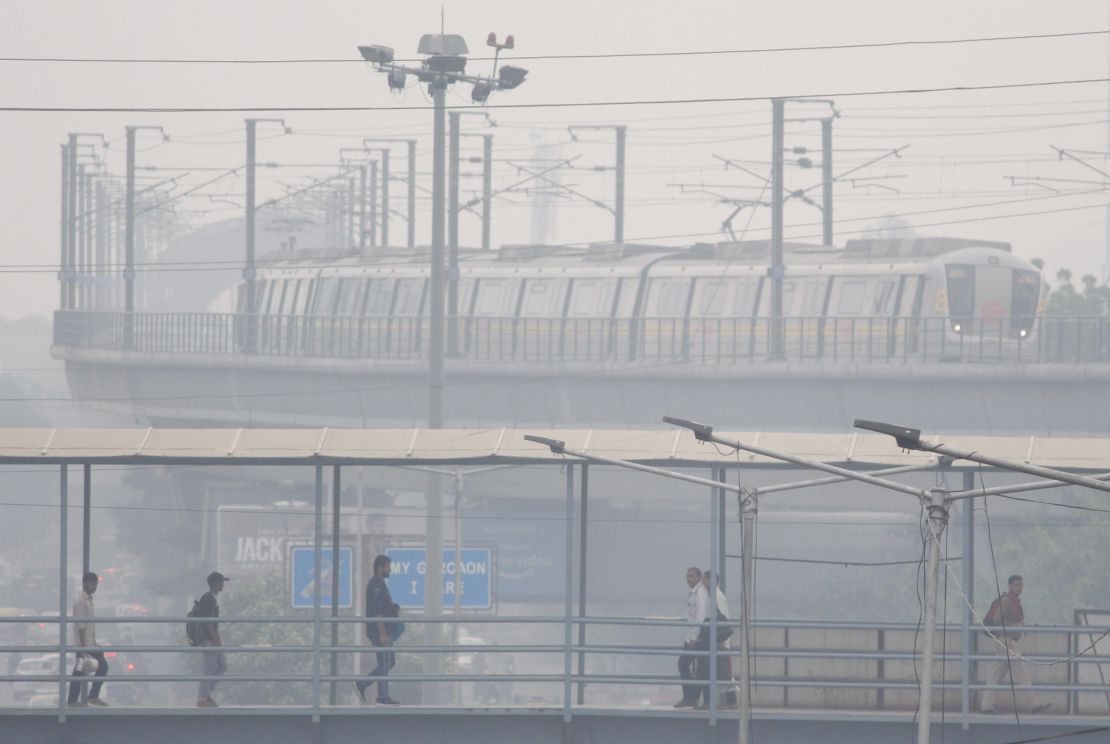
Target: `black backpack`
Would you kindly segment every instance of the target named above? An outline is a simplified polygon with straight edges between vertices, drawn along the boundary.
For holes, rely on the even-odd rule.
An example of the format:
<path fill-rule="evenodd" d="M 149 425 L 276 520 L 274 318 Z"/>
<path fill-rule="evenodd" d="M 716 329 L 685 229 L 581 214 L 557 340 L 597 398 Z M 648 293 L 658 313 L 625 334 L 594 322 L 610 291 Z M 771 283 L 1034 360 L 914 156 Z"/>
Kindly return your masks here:
<path fill-rule="evenodd" d="M 190 646 L 198 646 L 202 645 L 204 638 L 204 623 L 196 620 L 191 620 L 186 622 L 185 629 L 186 637 Z M 201 600 L 199 599 L 194 602 L 193 608 L 187 613 L 187 617 L 192 618 L 203 617 L 197 613 L 200 608 Z"/>

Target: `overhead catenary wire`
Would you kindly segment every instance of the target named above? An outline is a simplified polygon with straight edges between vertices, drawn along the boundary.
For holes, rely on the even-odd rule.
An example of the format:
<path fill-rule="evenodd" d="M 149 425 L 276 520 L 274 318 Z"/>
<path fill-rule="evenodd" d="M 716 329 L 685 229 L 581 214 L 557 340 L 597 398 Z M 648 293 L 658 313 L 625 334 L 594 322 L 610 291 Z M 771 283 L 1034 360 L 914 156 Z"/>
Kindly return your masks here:
<path fill-rule="evenodd" d="M 572 60 L 627 59 L 669 57 L 740 55 L 901 47 L 969 44 L 1087 37 L 1107 35 L 1110 31 L 1101 29 L 1018 35 L 1002 35 L 940 39 L 920 39 L 799 46 L 732 49 L 542 54 L 513 56 L 512 60 Z M 338 58 L 307 57 L 289 58 L 139 58 L 31 56 L 2 56 L 0 62 L 107 64 L 231 64 L 254 65 L 289 64 L 367 64 L 360 57 Z M 494 57 L 467 57 L 471 61 L 493 61 Z M 398 59 L 397 62 L 419 62 L 421 59 Z"/>
<path fill-rule="evenodd" d="M 634 99 L 599 101 L 572 101 L 537 103 L 500 103 L 463 106 L 455 106 L 452 110 L 490 110 L 582 108 L 706 104 L 718 104 L 765 101 L 781 98 L 840 98 L 958 92 L 975 92 L 1110 83 L 1110 77 L 1096 77 L 1007 83 L 974 84 L 844 91 L 799 92 L 770 95 L 653 99 Z M 428 111 L 434 108 L 430 105 L 388 105 L 384 106 L 340 105 L 190 106 L 14 106 L 0 106 L 0 112 L 9 113 L 163 113 L 167 114 L 321 112 L 344 113 L 398 111 Z"/>

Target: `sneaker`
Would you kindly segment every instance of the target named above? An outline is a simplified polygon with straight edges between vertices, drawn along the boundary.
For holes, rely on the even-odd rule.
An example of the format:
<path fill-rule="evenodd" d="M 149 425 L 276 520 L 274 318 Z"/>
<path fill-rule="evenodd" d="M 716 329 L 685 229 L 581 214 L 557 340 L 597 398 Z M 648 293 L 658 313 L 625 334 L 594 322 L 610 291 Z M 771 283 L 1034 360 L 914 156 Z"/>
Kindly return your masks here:
<path fill-rule="evenodd" d="M 212 708 L 219 707 L 217 702 L 211 697 L 205 698 L 198 698 L 196 703 L 196 707 L 201 708 Z"/>
<path fill-rule="evenodd" d="M 1052 707 L 1052 703 L 1048 702 L 1044 702 L 1034 707 L 1033 713 L 1040 713 L 1046 711 Z"/>
<path fill-rule="evenodd" d="M 365 689 L 360 682 L 352 682 L 356 694 L 362 703 L 366 703 Z"/>
<path fill-rule="evenodd" d="M 673 707 L 677 709 L 688 708 L 694 708 L 696 703 L 683 699 L 676 703 Z"/>
<path fill-rule="evenodd" d="M 67 702 L 67 708 L 84 708 L 88 707 L 88 703 L 79 701 L 75 702 Z"/>
<path fill-rule="evenodd" d="M 108 703 L 104 701 L 99 698 L 88 698 L 87 703 L 90 705 L 104 707 L 108 707 Z"/>
<path fill-rule="evenodd" d="M 390 698 L 380 698 L 376 700 L 376 704 L 380 706 L 395 707 L 399 706 L 400 703 Z"/>

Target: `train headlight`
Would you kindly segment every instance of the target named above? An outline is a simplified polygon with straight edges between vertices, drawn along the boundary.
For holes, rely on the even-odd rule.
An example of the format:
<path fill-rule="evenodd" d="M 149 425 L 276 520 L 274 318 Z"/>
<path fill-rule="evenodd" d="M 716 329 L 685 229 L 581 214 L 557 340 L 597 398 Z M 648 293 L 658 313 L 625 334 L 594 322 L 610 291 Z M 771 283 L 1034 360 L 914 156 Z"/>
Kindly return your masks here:
<path fill-rule="evenodd" d="M 1019 338 L 1023 338 L 1027 337 L 1028 333 L 1028 330 L 1023 328 L 1019 330 Z"/>
<path fill-rule="evenodd" d="M 961 332 L 962 328 L 961 324 L 957 322 L 952 324 L 952 330 L 957 333 Z"/>

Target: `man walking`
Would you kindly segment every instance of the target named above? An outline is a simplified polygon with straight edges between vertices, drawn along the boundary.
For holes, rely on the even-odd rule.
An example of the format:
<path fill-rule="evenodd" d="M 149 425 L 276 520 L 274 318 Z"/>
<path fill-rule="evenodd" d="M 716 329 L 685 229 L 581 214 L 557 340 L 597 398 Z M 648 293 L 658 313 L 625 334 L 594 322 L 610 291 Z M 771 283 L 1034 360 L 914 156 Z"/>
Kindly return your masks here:
<path fill-rule="evenodd" d="M 702 582 L 709 594 L 715 593 L 716 610 L 719 622 L 727 622 L 730 618 L 727 598 L 710 570 L 703 572 Z M 727 655 L 719 655 L 717 661 L 717 681 L 732 681 L 732 658 Z M 717 646 L 719 651 L 729 651 L 733 628 L 719 626 L 717 634 L 718 641 Z M 726 707 L 735 708 L 738 704 L 738 686 L 726 686 Z M 698 679 L 709 679 L 709 658 L 699 656 L 699 664 L 704 665 L 697 675 Z M 709 686 L 699 690 L 699 708 L 707 708 L 709 699 Z M 704 645 L 708 649 L 709 627 L 702 627 L 701 634 L 705 638 Z M 703 619 L 709 622 L 709 614 Z"/>
<path fill-rule="evenodd" d="M 220 649 L 223 645 L 219 632 L 219 624 L 213 620 L 219 617 L 219 608 L 217 596 L 223 590 L 225 583 L 231 579 L 218 572 L 212 572 L 207 576 L 208 591 L 199 599 L 192 616 L 213 619 L 200 625 L 200 646 L 208 648 Z M 202 675 L 209 677 L 224 676 L 227 667 L 225 654 L 222 650 L 202 651 Z M 218 703 L 213 699 L 212 694 L 218 683 L 216 679 L 200 680 L 196 707 L 218 707 Z"/>
<path fill-rule="evenodd" d="M 95 624 L 91 621 L 95 616 L 93 596 L 98 589 L 99 577 L 95 572 L 86 572 L 82 578 L 82 589 L 75 598 L 72 609 L 76 644 L 81 647 L 96 647 Z M 86 672 L 85 665 L 93 659 L 97 663 L 95 675 L 98 679 L 93 683 L 86 704 L 79 701 L 81 681 L 75 679 L 70 683 L 66 705 L 73 707 L 83 707 L 87 705 L 108 706 L 99 696 L 109 667 L 103 653 L 98 652 L 78 652 L 76 666 L 73 672 L 75 676 L 83 676 Z"/>
<path fill-rule="evenodd" d="M 687 599 L 687 622 L 700 624 L 708 615 L 710 606 L 708 593 L 702 582 L 702 571 L 696 567 L 689 567 L 685 577 L 689 588 Z M 688 654 L 681 654 L 678 661 L 679 676 L 684 680 L 695 680 L 698 657 Z M 696 707 L 701 687 L 695 684 L 682 684 L 682 699 L 675 704 L 674 708 L 692 708 Z M 688 631 L 684 644 L 684 651 L 707 650 L 709 646 L 699 643 L 700 625 L 693 625 Z M 705 645 L 704 649 L 698 646 Z"/>
<path fill-rule="evenodd" d="M 1023 578 L 1016 574 L 1008 578 L 1008 592 L 996 599 L 984 619 L 984 625 L 996 627 L 990 633 L 1000 659 L 994 663 L 987 680 L 987 685 L 1022 686 L 1032 686 L 1031 672 L 1028 665 L 1021 656 L 1019 642 L 1023 634 L 1013 629 L 1024 627 L 1024 614 L 1020 599 L 1023 589 Z M 980 712 L 989 714 L 996 712 L 996 701 L 999 691 L 989 689 L 982 692 L 980 703 Z M 1028 695 L 1034 713 L 1042 712 L 1051 707 L 1051 703 L 1043 702 L 1031 690 L 1023 694 Z M 1016 708 L 1016 691 L 1008 694 L 1014 698 Z"/>
<path fill-rule="evenodd" d="M 378 682 L 377 705 L 396 706 L 400 704 L 389 697 L 388 680 L 384 679 L 395 664 L 395 654 L 391 649 L 394 638 L 394 623 L 387 622 L 386 618 L 396 617 L 396 611 L 386 581 L 391 574 L 391 559 L 385 555 L 378 555 L 373 562 L 373 576 L 367 584 L 365 595 L 366 636 L 377 649 L 381 649 L 376 652 L 377 665 L 367 676 L 372 677 L 384 677 L 380 680 L 359 681 L 354 683 L 355 690 L 361 701 L 366 702 L 366 690 L 376 681 Z"/>

